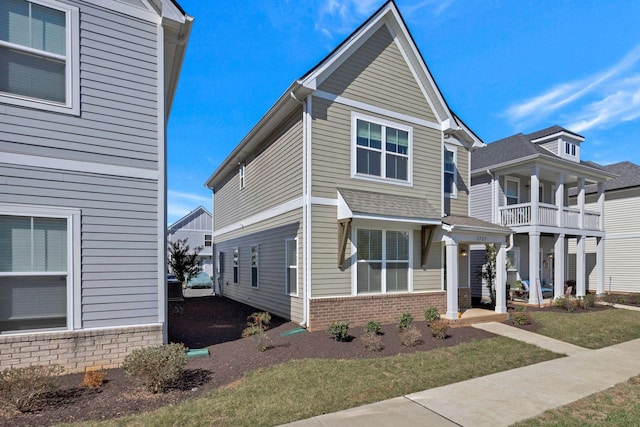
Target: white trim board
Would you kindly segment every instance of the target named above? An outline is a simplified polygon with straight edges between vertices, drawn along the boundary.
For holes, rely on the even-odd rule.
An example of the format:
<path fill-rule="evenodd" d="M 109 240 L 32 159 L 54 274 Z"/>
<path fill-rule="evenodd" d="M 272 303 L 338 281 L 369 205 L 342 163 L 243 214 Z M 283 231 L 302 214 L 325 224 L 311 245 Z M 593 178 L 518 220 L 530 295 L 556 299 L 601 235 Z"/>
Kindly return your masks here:
<path fill-rule="evenodd" d="M 213 231 L 213 238 L 218 237 L 227 233 L 241 229 L 278 216 L 294 210 L 303 208 L 304 204 L 304 197 L 299 197 L 272 208 L 250 216 L 242 220 Z"/>
<path fill-rule="evenodd" d="M 18 166 L 27 166 L 46 169 L 99 174 L 113 176 L 154 180 L 158 180 L 160 173 L 156 170 L 135 168 L 126 166 L 111 165 L 102 163 L 88 162 L 65 159 L 53 159 L 48 157 L 4 152 L 0 163 Z"/>

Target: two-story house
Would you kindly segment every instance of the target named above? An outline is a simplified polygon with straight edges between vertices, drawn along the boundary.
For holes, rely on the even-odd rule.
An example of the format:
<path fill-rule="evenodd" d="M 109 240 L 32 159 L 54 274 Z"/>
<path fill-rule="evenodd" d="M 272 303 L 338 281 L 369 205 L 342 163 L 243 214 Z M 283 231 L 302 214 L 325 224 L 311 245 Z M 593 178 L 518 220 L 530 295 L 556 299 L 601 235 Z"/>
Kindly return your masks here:
<path fill-rule="evenodd" d="M 429 306 L 435 306 L 449 318 L 458 318 L 458 304 L 470 304 L 469 245 L 473 242 L 495 242 L 500 248 L 500 262 L 505 263 L 509 230 L 501 226 L 469 217 L 469 153 L 484 143 L 455 116 L 443 98 L 395 4 L 390 0 L 307 74 L 294 81 L 205 183 L 213 192 L 213 236 L 217 280 L 224 295 L 317 329 L 339 319 L 360 325 L 369 320 L 394 322 L 402 312 L 410 312 L 418 319 Z M 504 285 L 499 293 L 496 311 L 506 313 Z"/>
<path fill-rule="evenodd" d="M 57 363 L 74 372 L 88 366 L 116 367 L 131 350 L 146 345 L 164 343 L 166 335 L 166 241 L 165 129 L 193 19 L 171 0 L 1 0 L 0 5 L 0 359 L 2 367 Z"/>
<path fill-rule="evenodd" d="M 596 248 L 595 260 L 597 289 L 600 294 L 604 288 L 604 190 L 606 181 L 616 176 L 593 162 L 582 161 L 580 154 L 584 137 L 558 126 L 553 126 L 546 129 L 525 135 L 520 133 L 489 144 L 474 153 L 471 164 L 471 214 L 479 218 L 511 228 L 514 232 L 513 243 L 509 249 L 508 266 L 511 274 L 508 280 L 512 284 L 517 280 L 526 281 L 530 284 L 529 303 L 538 304 L 543 286 L 550 289 L 549 296 L 559 297 L 565 294 L 565 282 L 575 280 L 575 288 L 571 290 L 578 295 L 585 295 L 587 274 L 586 255 L 587 240 Z M 575 277 L 569 277 L 568 261 L 568 248 L 570 244 L 576 246 Z M 477 271 L 484 262 L 482 248 L 472 248 L 472 270 Z M 596 203 L 588 210 L 585 203 L 587 185 L 593 185 Z M 481 297 L 483 290 L 479 278 L 473 275 L 474 296 Z M 576 203 L 572 207 L 569 202 L 570 190 L 576 193 Z"/>
<path fill-rule="evenodd" d="M 187 243 L 192 250 L 197 247 L 201 247 L 197 258 L 202 271 L 213 277 L 213 263 L 212 216 L 210 212 L 203 207 L 200 206 L 189 213 L 169 226 L 167 232 L 167 240 L 169 243 L 187 239 Z"/>

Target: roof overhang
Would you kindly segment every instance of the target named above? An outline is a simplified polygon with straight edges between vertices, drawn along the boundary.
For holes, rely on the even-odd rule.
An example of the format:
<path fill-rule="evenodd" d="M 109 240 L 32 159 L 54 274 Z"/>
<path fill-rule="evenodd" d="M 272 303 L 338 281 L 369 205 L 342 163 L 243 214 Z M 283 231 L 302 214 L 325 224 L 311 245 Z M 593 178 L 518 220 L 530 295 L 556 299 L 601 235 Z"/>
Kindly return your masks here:
<path fill-rule="evenodd" d="M 563 130 L 558 132 L 531 140 L 530 143 L 538 143 L 543 142 L 548 140 L 550 141 L 555 140 L 559 138 L 568 138 L 575 141 L 579 142 L 583 142 L 585 138 L 578 134 L 571 132 L 567 130 Z"/>

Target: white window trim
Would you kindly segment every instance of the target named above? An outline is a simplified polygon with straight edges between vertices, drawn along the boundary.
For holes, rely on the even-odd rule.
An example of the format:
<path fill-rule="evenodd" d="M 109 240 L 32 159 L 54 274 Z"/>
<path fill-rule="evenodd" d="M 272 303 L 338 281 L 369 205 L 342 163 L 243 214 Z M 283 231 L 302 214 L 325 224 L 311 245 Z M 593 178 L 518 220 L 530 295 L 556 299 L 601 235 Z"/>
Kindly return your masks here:
<path fill-rule="evenodd" d="M 260 282 L 259 277 L 260 269 L 259 264 L 260 266 L 259 255 L 259 244 L 251 244 L 250 247 L 250 273 L 251 271 L 250 278 L 250 287 L 253 289 L 259 289 Z M 254 269 L 253 260 L 253 250 L 255 247 L 256 261 L 255 265 L 256 271 L 256 283 L 254 287 L 253 280 L 253 267 Z"/>
<path fill-rule="evenodd" d="M 515 255 L 515 257 L 517 265 L 511 267 L 508 271 L 520 271 L 521 258 L 520 257 L 520 247 L 515 246 L 506 253 L 513 252 Z"/>
<path fill-rule="evenodd" d="M 82 329 L 81 318 L 81 288 L 80 284 L 81 270 L 80 260 L 81 256 L 81 212 L 79 209 L 56 207 L 6 204 L 0 203 L 0 214 L 5 215 L 37 217 L 62 218 L 67 219 L 67 300 L 67 321 L 66 330 Z M 23 331 L 12 331 L 5 335 L 14 335 L 32 333 L 32 329 Z M 49 329 L 37 330 L 37 332 L 48 333 L 57 329 Z M 13 276 L 13 273 L 0 273 L 1 276 Z M 47 275 L 52 274 L 47 271 Z M 21 272 L 21 276 L 26 275 Z"/>
<path fill-rule="evenodd" d="M 449 145 L 450 144 L 445 144 L 445 150 L 453 153 L 453 161 L 454 165 L 453 178 L 453 192 L 449 193 L 443 190 L 444 197 L 456 199 L 458 191 L 457 182 L 457 147 Z M 443 163 L 443 187 L 444 185 L 444 173 L 446 173 L 444 170 L 444 160 Z"/>
<path fill-rule="evenodd" d="M 413 186 L 413 128 L 402 124 L 377 117 L 367 115 L 357 112 L 352 111 L 351 116 L 351 177 L 357 179 L 391 184 L 405 186 Z M 408 132 L 408 148 L 407 181 L 388 178 L 385 177 L 386 173 L 386 161 L 385 157 L 386 151 L 384 136 L 381 149 L 381 176 L 379 177 L 357 173 L 357 120 L 361 120 L 377 124 L 384 126 L 383 131 L 383 135 L 386 135 L 386 127 L 389 127 Z"/>
<path fill-rule="evenodd" d="M 213 238 L 212 234 L 204 234 L 204 246 L 207 247 L 212 247 L 213 245 Z M 207 236 L 209 236 L 209 239 L 207 239 Z M 207 245 L 207 242 L 209 242 L 209 245 Z"/>
<path fill-rule="evenodd" d="M 517 203 L 518 205 L 521 201 L 521 194 L 520 179 L 516 177 L 505 176 L 505 185 L 503 194 L 504 196 L 504 206 L 508 206 L 507 199 L 507 191 L 508 181 L 513 182 L 517 184 L 518 192 L 517 199 Z"/>
<path fill-rule="evenodd" d="M 239 168 L 239 186 L 240 190 L 245 188 L 246 180 L 246 168 L 245 163 L 242 163 Z"/>
<path fill-rule="evenodd" d="M 299 252 L 298 243 L 298 238 L 286 239 L 285 242 L 285 294 L 291 296 L 299 297 L 299 273 L 298 250 Z M 290 242 L 295 240 L 296 262 L 295 267 L 289 265 L 288 260 L 288 242 Z M 289 268 L 295 268 L 296 291 L 295 293 L 291 292 L 288 288 L 289 287 L 288 274 Z"/>
<path fill-rule="evenodd" d="M 240 256 L 239 247 L 236 247 L 232 248 L 232 282 L 235 284 L 239 284 L 240 280 Z M 236 267 L 237 269 L 237 278 L 235 277 L 236 275 Z M 237 266 L 236 264 L 237 261 Z"/>
<path fill-rule="evenodd" d="M 59 10 L 65 13 L 66 37 L 66 55 L 65 64 L 66 100 L 64 104 L 46 100 L 8 93 L 0 92 L 0 103 L 3 103 L 61 113 L 80 115 L 80 65 L 79 61 L 80 51 L 79 41 L 80 37 L 79 8 L 53 0 L 27 0 L 28 2 Z M 33 49 L 1 41 L 0 45 L 16 48 L 21 51 L 27 52 Z M 38 55 L 42 53 L 37 49 Z"/>
<path fill-rule="evenodd" d="M 400 294 L 413 292 L 413 230 L 408 228 L 387 228 L 364 224 L 357 227 L 352 227 L 351 239 L 353 243 L 352 246 L 352 256 L 354 261 L 352 265 L 352 288 L 351 292 L 353 296 L 391 294 Z M 383 253 L 382 263 L 383 267 L 381 271 L 381 292 L 376 292 L 358 293 L 357 286 L 357 229 L 378 230 L 382 230 L 382 255 Z M 386 231 L 391 231 L 406 232 L 409 237 L 409 243 L 407 281 L 407 291 L 395 291 L 387 292 L 386 285 L 386 266 L 387 262 L 386 255 Z"/>

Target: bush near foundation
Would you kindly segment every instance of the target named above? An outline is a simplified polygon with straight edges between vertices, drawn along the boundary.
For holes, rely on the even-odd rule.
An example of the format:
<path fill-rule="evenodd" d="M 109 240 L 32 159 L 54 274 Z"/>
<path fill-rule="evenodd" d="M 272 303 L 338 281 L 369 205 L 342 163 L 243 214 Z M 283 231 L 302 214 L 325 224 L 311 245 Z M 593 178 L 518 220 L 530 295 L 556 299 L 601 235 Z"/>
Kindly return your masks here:
<path fill-rule="evenodd" d="M 408 328 L 412 323 L 413 321 L 413 317 L 410 313 L 406 312 L 405 312 L 401 314 L 397 327 L 401 332 Z"/>
<path fill-rule="evenodd" d="M 429 324 L 432 322 L 440 319 L 440 315 L 438 309 L 435 307 L 431 307 L 427 309 L 424 312 L 425 321 Z"/>
<path fill-rule="evenodd" d="M 448 337 L 449 323 L 445 320 L 438 319 L 433 321 L 429 324 L 432 334 L 432 336 L 438 339 L 445 339 Z"/>
<path fill-rule="evenodd" d="M 186 361 L 186 348 L 181 344 L 173 344 L 154 346 L 140 349 L 136 349 L 125 358 L 122 368 L 126 374 L 134 378 L 149 391 L 152 393 L 157 393 L 165 391 L 179 381 L 182 377 Z"/>
<path fill-rule="evenodd" d="M 401 344 L 408 347 L 412 347 L 418 345 L 424 340 L 421 333 L 414 325 L 410 325 L 400 331 L 400 336 Z"/>
<path fill-rule="evenodd" d="M 0 399 L 21 412 L 27 412 L 36 408 L 38 399 L 46 393 L 58 390 L 57 378 L 65 369 L 59 365 L 36 365 L 30 367 L 6 369 L 0 372 Z"/>
<path fill-rule="evenodd" d="M 369 334 L 380 335 L 381 333 L 381 325 L 379 322 L 371 320 L 372 321 L 368 321 L 364 327 L 364 329 L 365 333 Z"/>
<path fill-rule="evenodd" d="M 331 323 L 327 330 L 327 332 L 331 338 L 337 341 L 341 342 L 345 342 L 350 340 L 349 331 L 349 327 L 348 323 L 339 321 Z"/>

